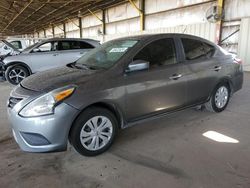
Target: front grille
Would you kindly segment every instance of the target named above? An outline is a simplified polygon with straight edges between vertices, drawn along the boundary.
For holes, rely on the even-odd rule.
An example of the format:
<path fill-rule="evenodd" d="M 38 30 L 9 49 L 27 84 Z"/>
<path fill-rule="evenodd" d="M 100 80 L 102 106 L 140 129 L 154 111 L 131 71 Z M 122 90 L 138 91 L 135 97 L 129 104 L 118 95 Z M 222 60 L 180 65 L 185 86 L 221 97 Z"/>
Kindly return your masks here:
<path fill-rule="evenodd" d="M 9 108 L 13 108 L 16 104 L 22 100 L 22 98 L 20 98 L 10 97 L 8 102 L 8 106 Z"/>

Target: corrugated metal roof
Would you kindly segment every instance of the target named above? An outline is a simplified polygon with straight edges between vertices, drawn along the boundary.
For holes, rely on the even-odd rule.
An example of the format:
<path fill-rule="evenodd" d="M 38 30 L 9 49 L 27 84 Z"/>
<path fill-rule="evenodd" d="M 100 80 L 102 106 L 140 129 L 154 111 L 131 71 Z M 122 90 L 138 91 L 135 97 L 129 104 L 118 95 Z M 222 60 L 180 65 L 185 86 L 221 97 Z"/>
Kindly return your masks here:
<path fill-rule="evenodd" d="M 0 0 L 0 35 L 9 35 L 24 34 L 34 32 L 35 30 L 39 31 L 41 29 L 50 25 L 57 24 L 61 23 L 66 20 L 77 17 L 80 11 L 80 15 L 85 15 L 89 13 L 88 10 L 94 11 L 102 9 L 126 1 L 124 0 L 18 0 Z"/>

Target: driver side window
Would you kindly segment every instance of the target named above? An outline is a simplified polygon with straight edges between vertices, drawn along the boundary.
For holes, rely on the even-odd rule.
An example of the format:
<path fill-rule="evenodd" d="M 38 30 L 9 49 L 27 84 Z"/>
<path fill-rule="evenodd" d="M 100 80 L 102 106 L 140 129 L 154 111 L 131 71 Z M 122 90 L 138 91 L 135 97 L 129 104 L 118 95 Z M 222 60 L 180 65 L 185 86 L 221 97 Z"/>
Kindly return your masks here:
<path fill-rule="evenodd" d="M 138 60 L 143 60 L 149 62 L 150 64 L 149 69 L 150 67 L 150 69 L 177 63 L 176 58 L 176 56 L 174 44 L 174 40 L 170 38 L 166 38 L 164 39 L 160 39 L 152 42 L 145 47 L 134 57 L 133 61 Z"/>
<path fill-rule="evenodd" d="M 43 44 L 42 44 L 33 50 L 33 52 L 48 52 L 57 50 L 57 45 L 58 47 L 57 43 L 58 44 L 57 42 L 47 42 Z"/>

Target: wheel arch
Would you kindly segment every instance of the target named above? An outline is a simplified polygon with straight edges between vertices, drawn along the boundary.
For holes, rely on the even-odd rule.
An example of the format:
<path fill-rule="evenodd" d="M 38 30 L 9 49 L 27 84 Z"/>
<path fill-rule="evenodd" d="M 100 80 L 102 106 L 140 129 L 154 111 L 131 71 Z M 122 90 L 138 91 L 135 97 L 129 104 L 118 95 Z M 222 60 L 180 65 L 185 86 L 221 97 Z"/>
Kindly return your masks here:
<path fill-rule="evenodd" d="M 13 61 L 15 62 L 11 62 L 6 65 L 5 64 L 5 69 L 6 71 L 8 67 L 19 65 L 24 67 L 28 70 L 30 75 L 32 74 L 31 68 L 25 63 L 20 61 Z"/>
<path fill-rule="evenodd" d="M 210 99 L 213 94 L 215 90 L 218 86 L 220 84 L 224 83 L 228 85 L 230 90 L 230 97 L 233 93 L 233 84 L 230 78 L 231 77 L 224 77 L 220 79 L 219 79 L 215 85 L 215 87 L 213 87 L 213 89 L 210 94 L 209 97 L 208 101 Z"/>
<path fill-rule="evenodd" d="M 99 107 L 107 109 L 112 112 L 115 116 L 118 122 L 119 127 L 117 128 L 121 129 L 124 128 L 125 120 L 124 122 L 124 117 L 121 111 L 117 106 L 118 105 L 113 104 L 109 102 L 105 102 L 102 101 L 98 102 L 97 102 L 90 104 L 84 108 L 79 111 L 79 112 L 74 119 L 74 121 L 73 121 L 69 131 L 68 136 L 69 136 L 73 126 L 78 117 L 87 109 L 93 107 Z"/>

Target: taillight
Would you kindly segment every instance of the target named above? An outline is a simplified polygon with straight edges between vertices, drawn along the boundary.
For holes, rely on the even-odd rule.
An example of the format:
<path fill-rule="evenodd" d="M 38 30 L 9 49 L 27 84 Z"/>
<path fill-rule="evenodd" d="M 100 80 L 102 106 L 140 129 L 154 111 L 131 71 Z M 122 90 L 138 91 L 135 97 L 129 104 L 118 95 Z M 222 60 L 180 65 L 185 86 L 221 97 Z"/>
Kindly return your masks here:
<path fill-rule="evenodd" d="M 242 63 L 243 63 L 241 59 L 238 58 L 234 58 L 234 63 L 236 63 L 242 65 Z"/>

